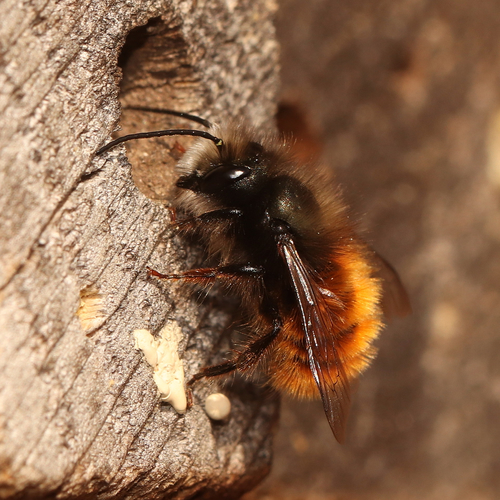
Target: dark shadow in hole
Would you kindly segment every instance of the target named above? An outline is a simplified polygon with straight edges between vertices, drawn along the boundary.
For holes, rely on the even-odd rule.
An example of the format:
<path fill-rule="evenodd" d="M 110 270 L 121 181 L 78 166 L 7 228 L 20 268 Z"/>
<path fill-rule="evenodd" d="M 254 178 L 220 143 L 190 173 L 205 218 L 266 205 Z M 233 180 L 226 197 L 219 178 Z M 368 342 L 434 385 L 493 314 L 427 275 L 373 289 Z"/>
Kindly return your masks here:
<path fill-rule="evenodd" d="M 322 153 L 324 145 L 319 131 L 312 125 L 311 121 L 310 110 L 301 104 L 296 102 L 291 102 L 283 101 L 279 104 L 276 119 L 279 132 L 287 139 L 293 138 L 292 143 L 292 150 L 296 157 L 306 163 L 319 159 Z"/>
<path fill-rule="evenodd" d="M 126 66 L 130 58 L 134 52 L 141 49 L 146 43 L 148 39 L 158 26 L 160 26 L 163 22 L 160 16 L 151 19 L 144 25 L 132 29 L 129 33 L 118 59 L 118 66 L 123 70 Z"/>
<path fill-rule="evenodd" d="M 122 70 L 119 98 L 122 104 L 121 131 L 118 136 L 172 128 L 186 128 L 186 120 L 181 121 L 171 116 L 149 112 L 145 109 L 139 110 L 133 107 L 156 109 L 170 108 L 176 110 L 180 107 L 177 102 L 192 101 L 192 96 L 196 91 L 191 60 L 179 21 L 167 13 L 162 16 L 152 17 L 146 24 L 133 28 L 128 34 L 124 45 L 118 59 L 118 64 Z M 127 142 L 127 155 L 133 167 L 133 178 L 140 191 L 152 200 L 167 200 L 173 198 L 172 189 L 176 180 L 174 167 L 179 157 L 177 152 L 181 144 L 185 150 L 190 144 L 189 139 L 183 140 L 175 137 L 171 139 L 162 138 Z"/>
<path fill-rule="evenodd" d="M 122 67 L 123 77 L 120 87 L 123 94 L 142 92 L 152 93 L 151 100 L 168 100 L 169 96 L 178 91 L 176 84 L 177 80 L 184 81 L 192 81 L 192 63 L 182 31 L 180 24 L 173 18 L 153 17 L 146 24 L 135 28 L 130 31 L 118 59 L 118 66 Z"/>

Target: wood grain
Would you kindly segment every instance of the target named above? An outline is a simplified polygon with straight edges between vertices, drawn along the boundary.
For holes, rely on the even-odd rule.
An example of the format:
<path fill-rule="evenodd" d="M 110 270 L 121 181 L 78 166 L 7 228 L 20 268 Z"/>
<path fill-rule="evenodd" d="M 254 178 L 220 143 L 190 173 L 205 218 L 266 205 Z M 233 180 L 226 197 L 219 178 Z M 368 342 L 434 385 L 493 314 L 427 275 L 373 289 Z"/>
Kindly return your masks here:
<path fill-rule="evenodd" d="M 139 26 L 139 42 L 132 37 L 120 62 L 123 66 L 122 103 L 173 106 L 182 111 L 198 112 L 215 121 L 241 117 L 261 126 L 272 123 L 277 85 L 277 46 L 271 21 L 276 6 L 269 0 L 212 1 L 33 1 L 0 4 L 0 365 L 0 497 L 5 498 L 207 498 L 236 498 L 269 471 L 272 432 L 278 404 L 253 385 L 242 381 L 225 389 L 232 399 L 233 414 L 227 425 L 212 425 L 198 403 L 184 417 L 160 405 L 150 368 L 133 345 L 132 331 L 138 327 L 158 332 L 167 320 L 178 322 L 186 336 L 180 348 L 188 377 L 219 353 L 220 336 L 230 317 L 215 304 L 201 304 L 181 289 L 161 284 L 147 276 L 146 265 L 162 270 L 180 268 L 194 263 L 188 248 L 168 230 L 170 186 L 175 161 L 165 143 L 153 141 L 130 150 L 131 163 L 137 160 L 136 182 L 147 197 L 135 186 L 124 147 L 96 159 L 95 151 L 109 139 L 120 118 L 118 56 L 129 32 Z M 122 127 L 153 128 L 158 118 L 124 113 Z M 81 323 L 81 299 L 90 300 L 96 317 Z M 197 403 L 212 389 L 200 383 L 195 395 Z"/>

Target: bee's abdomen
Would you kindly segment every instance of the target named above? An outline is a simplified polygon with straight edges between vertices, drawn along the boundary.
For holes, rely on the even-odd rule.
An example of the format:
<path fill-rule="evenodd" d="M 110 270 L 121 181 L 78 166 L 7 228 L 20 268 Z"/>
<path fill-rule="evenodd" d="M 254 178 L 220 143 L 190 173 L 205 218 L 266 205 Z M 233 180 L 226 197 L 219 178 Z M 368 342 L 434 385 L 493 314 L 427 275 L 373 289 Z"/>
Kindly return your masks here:
<path fill-rule="evenodd" d="M 298 397 L 307 398 L 314 398 L 319 396 L 318 388 L 314 380 L 310 367 L 305 341 L 304 334 L 300 325 L 295 321 L 285 322 L 279 338 L 274 347 L 269 365 L 269 376 L 271 385 L 276 389 L 285 391 Z"/>
<path fill-rule="evenodd" d="M 337 300 L 323 295 L 324 314 L 331 315 L 332 320 L 323 322 L 330 327 L 310 332 L 317 336 L 321 336 L 319 344 L 324 346 L 319 364 L 322 370 L 331 372 L 330 379 L 335 380 L 338 375 L 338 364 L 340 363 L 348 379 L 354 379 L 368 366 L 376 351 L 372 344 L 377 337 L 381 327 L 380 296 L 380 282 L 372 276 L 372 268 L 364 257 L 361 247 L 357 253 L 351 247 L 348 252 L 336 254 L 336 264 L 329 276 L 321 276 L 333 297 L 341 298 L 342 305 Z M 310 363 L 300 311 L 298 304 L 296 310 L 284 319 L 283 328 L 270 356 L 269 371 L 270 382 L 273 387 L 299 397 L 319 397 L 319 391 L 310 368 Z"/>

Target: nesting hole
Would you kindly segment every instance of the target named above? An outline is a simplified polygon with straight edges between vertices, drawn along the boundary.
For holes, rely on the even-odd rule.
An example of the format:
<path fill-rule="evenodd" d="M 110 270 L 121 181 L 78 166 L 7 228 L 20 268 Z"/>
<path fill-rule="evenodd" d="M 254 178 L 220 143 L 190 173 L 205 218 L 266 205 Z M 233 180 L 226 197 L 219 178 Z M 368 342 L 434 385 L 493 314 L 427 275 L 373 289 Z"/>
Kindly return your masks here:
<path fill-rule="evenodd" d="M 121 130 L 117 136 L 133 133 L 172 128 L 191 128 L 200 126 L 172 116 L 128 109 L 131 106 L 140 106 L 158 109 L 172 109 L 180 111 L 197 112 L 201 108 L 202 96 L 199 79 L 195 75 L 195 61 L 183 36 L 178 22 L 173 18 L 156 17 L 149 20 L 147 24 L 135 28 L 131 30 L 122 49 L 118 62 L 123 75 L 120 87 L 120 99 L 122 106 Z M 186 148 L 190 146 L 190 138 L 176 137 L 135 140 L 126 143 L 127 155 L 132 166 L 132 173 L 135 183 L 142 192 L 151 199 L 168 201 L 171 197 L 176 178 L 175 165 Z"/>
<path fill-rule="evenodd" d="M 321 157 L 324 147 L 320 132 L 313 124 L 309 113 L 307 107 L 296 101 L 282 101 L 278 107 L 276 118 L 277 126 L 280 133 L 287 139 L 292 139 L 292 149 L 295 156 L 300 160 L 306 163 L 317 161 Z"/>

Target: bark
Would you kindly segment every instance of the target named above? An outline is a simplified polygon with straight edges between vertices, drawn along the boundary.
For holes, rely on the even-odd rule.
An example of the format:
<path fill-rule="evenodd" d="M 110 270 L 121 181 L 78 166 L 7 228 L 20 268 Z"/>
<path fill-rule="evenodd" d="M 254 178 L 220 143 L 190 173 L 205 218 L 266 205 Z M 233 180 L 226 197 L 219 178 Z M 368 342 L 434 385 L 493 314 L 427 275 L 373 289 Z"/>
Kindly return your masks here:
<path fill-rule="evenodd" d="M 234 407 L 228 422 L 212 424 L 198 403 L 215 388 L 204 382 L 197 387 L 194 407 L 183 416 L 160 403 L 150 367 L 134 346 L 132 331 L 142 327 L 156 333 L 169 321 L 179 324 L 184 334 L 179 350 L 188 378 L 206 363 L 220 359 L 221 333 L 229 317 L 223 305 L 200 303 L 180 289 L 147 277 L 146 265 L 162 271 L 187 267 L 194 259 L 183 243 L 167 231 L 169 219 L 168 203 L 175 166 L 175 141 L 143 141 L 128 152 L 131 163 L 137 165 L 134 184 L 124 148 L 118 148 L 106 157 L 95 157 L 95 151 L 109 139 L 120 118 L 119 89 L 122 72 L 121 104 L 171 108 L 198 113 L 216 122 L 239 116 L 259 126 L 270 126 L 277 86 L 277 48 L 271 19 L 275 9 L 273 0 L 210 1 L 33 1 L 5 1 L 0 7 L 0 109 L 0 228 L 0 498 L 236 498 L 262 478 L 270 467 L 272 429 L 278 405 L 253 384 L 241 381 L 225 389 Z M 124 110 L 122 125 L 127 132 L 187 125 L 183 121 Z"/>

